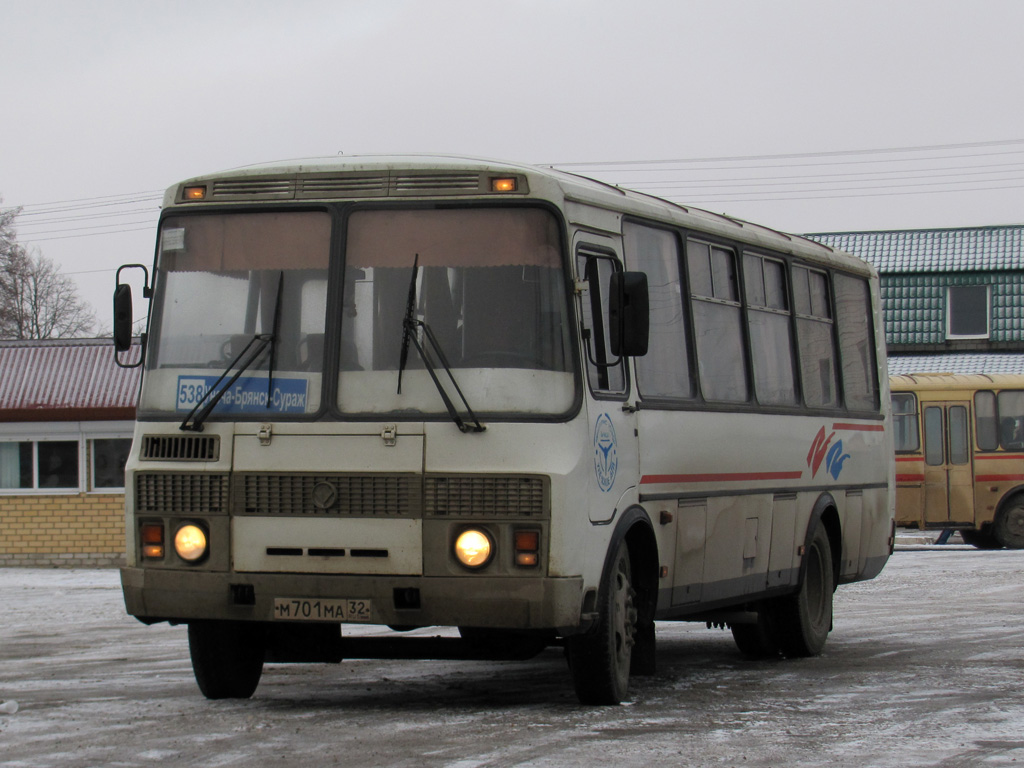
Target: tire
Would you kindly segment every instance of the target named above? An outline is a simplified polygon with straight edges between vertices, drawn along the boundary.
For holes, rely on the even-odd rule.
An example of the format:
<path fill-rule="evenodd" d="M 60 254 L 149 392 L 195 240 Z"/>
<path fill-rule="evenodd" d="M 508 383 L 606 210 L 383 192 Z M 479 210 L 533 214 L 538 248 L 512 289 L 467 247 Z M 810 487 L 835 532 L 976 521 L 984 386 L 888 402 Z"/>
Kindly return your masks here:
<path fill-rule="evenodd" d="M 990 527 L 988 530 L 961 530 L 960 534 L 965 544 L 971 545 L 979 549 L 986 550 L 999 549 L 1001 546 L 992 535 Z"/>
<path fill-rule="evenodd" d="M 996 543 L 1008 549 L 1024 549 L 1024 498 L 1019 497 L 1013 499 L 1000 509 L 992 526 L 992 535 Z"/>
<path fill-rule="evenodd" d="M 625 698 L 628 686 L 632 653 L 636 637 L 638 612 L 636 604 L 636 593 L 633 587 L 630 557 L 626 542 L 622 540 L 603 578 L 599 591 L 600 610 L 597 624 L 586 633 L 567 638 L 566 652 L 575 689 L 580 703 L 595 705 L 617 705 Z"/>
<path fill-rule="evenodd" d="M 817 656 L 822 651 L 832 626 L 833 612 L 834 574 L 831 547 L 824 526 L 819 524 L 816 528 L 804 556 L 803 575 L 799 590 L 793 595 L 779 599 L 774 605 L 769 618 L 772 634 L 782 654 L 789 658 Z"/>
<path fill-rule="evenodd" d="M 261 626 L 251 622 L 213 621 L 191 622 L 188 627 L 189 648 L 195 678 L 202 693 L 207 699 L 246 699 L 251 697 L 258 686 L 262 673 L 265 651 L 265 642 Z"/>
<path fill-rule="evenodd" d="M 759 611 L 756 623 L 750 624 L 734 624 L 730 626 L 734 640 L 741 654 L 750 660 L 758 660 L 776 658 L 780 655 L 780 650 L 771 626 L 769 616 L 769 609 L 766 607 Z"/>

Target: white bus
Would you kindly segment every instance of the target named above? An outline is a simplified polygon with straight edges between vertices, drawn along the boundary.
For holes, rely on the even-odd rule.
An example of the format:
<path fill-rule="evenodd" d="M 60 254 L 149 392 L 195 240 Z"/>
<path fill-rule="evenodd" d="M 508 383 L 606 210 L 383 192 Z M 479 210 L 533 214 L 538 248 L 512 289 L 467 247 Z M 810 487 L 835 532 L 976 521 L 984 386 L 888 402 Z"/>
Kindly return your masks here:
<path fill-rule="evenodd" d="M 893 548 L 893 452 L 877 276 L 865 262 L 817 243 L 549 169 L 447 157 L 350 157 L 252 167 L 190 179 L 165 193 L 155 257 L 136 431 L 126 475 L 127 565 L 121 573 L 127 611 L 144 622 L 186 623 L 198 687 L 209 698 L 252 696 L 266 662 L 386 658 L 523 658 L 562 644 L 578 697 L 585 703 L 618 703 L 626 696 L 629 676 L 654 671 L 655 620 L 686 620 L 730 628 L 741 651 L 753 657 L 819 654 L 831 629 L 834 588 L 879 574 Z M 132 333 L 131 289 L 119 274 L 115 298 L 115 346 L 124 354 Z M 351 622 L 399 629 L 371 638 L 341 630 Z M 435 638 L 400 631 L 429 625 L 459 628 Z"/>

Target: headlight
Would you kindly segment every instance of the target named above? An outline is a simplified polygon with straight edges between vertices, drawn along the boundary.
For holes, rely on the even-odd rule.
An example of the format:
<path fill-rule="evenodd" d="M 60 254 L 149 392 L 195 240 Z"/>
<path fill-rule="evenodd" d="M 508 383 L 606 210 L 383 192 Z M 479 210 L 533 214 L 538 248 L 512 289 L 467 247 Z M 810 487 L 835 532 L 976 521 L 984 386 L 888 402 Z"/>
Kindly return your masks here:
<path fill-rule="evenodd" d="M 175 550 L 182 559 L 191 562 L 195 562 L 201 559 L 207 552 L 207 535 L 199 526 L 192 524 L 187 524 L 180 527 L 175 534 L 174 543 Z"/>
<path fill-rule="evenodd" d="M 462 532 L 455 541 L 454 548 L 454 553 L 459 562 L 467 568 L 478 569 L 487 565 L 493 556 L 494 546 L 491 537 L 484 531 L 477 529 L 469 529 Z"/>

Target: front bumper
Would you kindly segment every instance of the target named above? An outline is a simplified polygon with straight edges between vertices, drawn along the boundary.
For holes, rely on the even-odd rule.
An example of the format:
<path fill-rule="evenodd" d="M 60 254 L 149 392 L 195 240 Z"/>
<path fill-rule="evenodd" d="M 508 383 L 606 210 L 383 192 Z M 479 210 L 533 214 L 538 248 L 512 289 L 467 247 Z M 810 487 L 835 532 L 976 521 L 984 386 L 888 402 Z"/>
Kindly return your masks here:
<path fill-rule="evenodd" d="M 275 598 L 352 599 L 372 602 L 370 624 L 420 626 L 461 626 L 521 629 L 554 629 L 564 635 L 580 628 L 584 581 L 580 578 L 369 576 L 339 575 L 224 573 L 130 567 L 121 569 L 121 580 L 127 612 L 146 623 L 169 621 L 177 623 L 206 618 L 273 622 Z"/>

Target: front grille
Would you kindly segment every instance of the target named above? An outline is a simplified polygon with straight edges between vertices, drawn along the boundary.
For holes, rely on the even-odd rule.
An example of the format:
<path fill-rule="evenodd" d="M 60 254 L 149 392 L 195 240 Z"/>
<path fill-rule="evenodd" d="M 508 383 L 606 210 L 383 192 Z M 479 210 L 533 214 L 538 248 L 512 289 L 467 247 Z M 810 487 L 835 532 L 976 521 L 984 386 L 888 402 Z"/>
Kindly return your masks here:
<path fill-rule="evenodd" d="M 212 435 L 206 436 L 145 435 L 142 439 L 140 458 L 144 460 L 189 461 L 217 461 L 219 457 L 219 436 Z"/>
<path fill-rule="evenodd" d="M 236 477 L 234 514 L 255 515 L 309 516 L 319 515 L 357 517 L 420 517 L 422 507 L 420 478 L 413 475 L 370 475 L 244 474 Z"/>
<path fill-rule="evenodd" d="M 546 516 L 548 512 L 546 483 L 544 477 L 485 476 L 466 475 L 462 476 L 428 476 L 425 481 L 424 502 L 424 516 L 454 516 L 459 517 L 478 516 L 537 517 Z"/>
<path fill-rule="evenodd" d="M 146 473 L 136 473 L 135 478 L 136 513 L 221 514 L 227 512 L 227 474 Z"/>
<path fill-rule="evenodd" d="M 232 492 L 232 512 L 237 515 L 282 516 L 300 517 L 317 516 L 391 518 L 446 517 L 484 517 L 547 518 L 550 513 L 547 478 L 534 476 L 432 475 L 425 477 L 401 474 L 235 474 Z M 135 474 L 136 511 L 140 514 L 223 514 L 228 510 L 229 484 L 227 474 L 151 473 Z"/>

